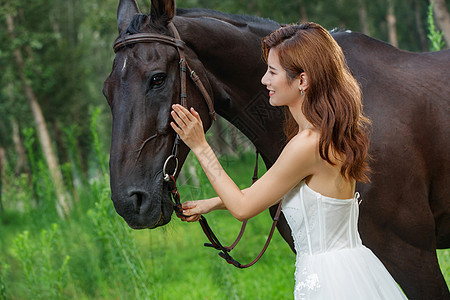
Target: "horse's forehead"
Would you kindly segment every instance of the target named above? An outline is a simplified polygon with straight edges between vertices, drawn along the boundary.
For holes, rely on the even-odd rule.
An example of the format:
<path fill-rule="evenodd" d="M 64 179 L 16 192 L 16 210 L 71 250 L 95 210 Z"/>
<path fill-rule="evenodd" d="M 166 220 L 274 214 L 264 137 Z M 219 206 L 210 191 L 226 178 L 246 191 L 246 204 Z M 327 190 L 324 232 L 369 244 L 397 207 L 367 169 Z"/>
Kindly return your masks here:
<path fill-rule="evenodd" d="M 151 43 L 140 43 L 136 44 L 134 53 L 136 55 L 140 55 L 146 59 L 163 59 L 168 58 L 168 59 L 172 58 L 177 55 L 177 50 L 172 46 L 167 44 L 156 42 Z"/>
<path fill-rule="evenodd" d="M 130 68 L 134 68 L 143 69 L 162 68 L 166 67 L 169 63 L 176 62 L 178 58 L 176 49 L 167 45 L 163 45 L 158 43 L 140 43 L 131 48 L 127 51 L 122 56 L 118 61 L 119 66 L 118 70 L 123 74 L 126 70 Z"/>

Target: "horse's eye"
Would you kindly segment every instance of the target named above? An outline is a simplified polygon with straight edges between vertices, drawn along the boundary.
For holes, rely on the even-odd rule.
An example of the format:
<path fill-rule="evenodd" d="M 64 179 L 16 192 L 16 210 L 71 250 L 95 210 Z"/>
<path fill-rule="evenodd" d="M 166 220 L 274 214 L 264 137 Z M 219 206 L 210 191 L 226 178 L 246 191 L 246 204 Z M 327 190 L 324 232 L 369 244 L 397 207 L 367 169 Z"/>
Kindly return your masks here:
<path fill-rule="evenodd" d="M 157 86 L 161 85 L 164 81 L 167 75 L 160 73 L 152 76 L 151 81 L 151 86 Z"/>

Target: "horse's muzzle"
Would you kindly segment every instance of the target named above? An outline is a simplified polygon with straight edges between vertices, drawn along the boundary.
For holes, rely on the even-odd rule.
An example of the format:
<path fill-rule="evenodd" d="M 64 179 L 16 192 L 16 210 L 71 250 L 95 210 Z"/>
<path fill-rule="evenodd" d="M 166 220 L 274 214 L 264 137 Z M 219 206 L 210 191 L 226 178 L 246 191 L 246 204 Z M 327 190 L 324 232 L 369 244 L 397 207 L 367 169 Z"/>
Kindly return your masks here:
<path fill-rule="evenodd" d="M 113 199 L 114 206 L 118 214 L 123 217 L 129 226 L 134 229 L 145 229 L 147 228 L 152 229 L 166 224 L 170 221 L 173 210 L 171 205 L 164 205 L 171 199 L 163 199 L 164 197 L 168 197 L 168 195 L 162 195 L 158 197 L 151 197 L 148 192 L 140 190 L 131 190 L 127 195 L 123 195 L 121 199 Z"/>

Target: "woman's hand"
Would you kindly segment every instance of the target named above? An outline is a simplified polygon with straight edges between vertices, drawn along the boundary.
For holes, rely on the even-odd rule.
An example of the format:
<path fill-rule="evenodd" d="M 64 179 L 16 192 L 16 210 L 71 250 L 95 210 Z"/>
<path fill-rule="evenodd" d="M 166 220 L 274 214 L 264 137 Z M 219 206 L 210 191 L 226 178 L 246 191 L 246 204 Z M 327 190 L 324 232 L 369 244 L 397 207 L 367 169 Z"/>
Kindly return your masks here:
<path fill-rule="evenodd" d="M 186 108 L 178 104 L 172 105 L 173 110 L 171 114 L 176 124 L 171 121 L 171 125 L 174 130 L 180 137 L 183 141 L 191 150 L 195 152 L 195 149 L 203 149 L 207 144 L 203 127 L 201 119 L 198 113 L 192 107 L 189 112 Z"/>
<path fill-rule="evenodd" d="M 198 221 L 203 213 L 204 214 L 205 214 L 213 210 L 214 210 L 214 200 L 216 199 L 205 199 L 207 200 L 187 201 L 182 204 L 183 212 L 183 216 L 179 216 L 182 221 L 193 222 Z"/>

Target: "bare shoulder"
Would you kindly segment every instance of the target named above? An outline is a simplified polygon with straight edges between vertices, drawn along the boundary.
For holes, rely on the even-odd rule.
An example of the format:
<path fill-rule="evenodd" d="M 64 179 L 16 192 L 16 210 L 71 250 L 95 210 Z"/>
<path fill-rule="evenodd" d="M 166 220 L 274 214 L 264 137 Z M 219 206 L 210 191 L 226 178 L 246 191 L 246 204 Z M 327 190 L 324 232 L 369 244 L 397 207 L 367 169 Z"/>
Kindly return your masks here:
<path fill-rule="evenodd" d="M 300 132 L 290 140 L 283 150 L 275 164 L 300 175 L 299 181 L 308 176 L 315 174 L 322 163 L 319 152 L 319 148 L 320 134 L 318 130 L 308 129 Z"/>
<path fill-rule="evenodd" d="M 304 156 L 304 155 L 308 155 L 310 159 L 315 158 L 318 154 L 320 135 L 319 131 L 314 129 L 307 129 L 300 132 L 290 140 L 282 152 L 287 152 L 287 154 L 294 155 L 296 154 Z"/>
<path fill-rule="evenodd" d="M 254 195 L 258 202 L 262 210 L 276 203 L 289 191 L 302 180 L 308 177 L 316 174 L 320 167 L 320 156 L 318 152 L 319 137 L 319 133 L 314 130 L 304 130 L 291 139 L 285 147 L 278 158 L 272 166 L 249 190 L 249 195 Z"/>

